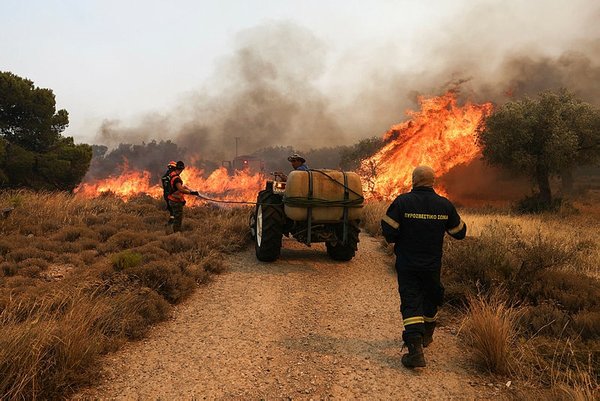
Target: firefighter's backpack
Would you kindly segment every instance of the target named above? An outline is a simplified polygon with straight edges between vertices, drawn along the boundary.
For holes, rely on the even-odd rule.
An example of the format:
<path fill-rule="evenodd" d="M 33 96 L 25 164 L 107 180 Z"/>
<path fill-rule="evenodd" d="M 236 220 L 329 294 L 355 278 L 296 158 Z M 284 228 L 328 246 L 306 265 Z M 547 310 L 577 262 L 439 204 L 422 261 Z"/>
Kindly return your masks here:
<path fill-rule="evenodd" d="M 171 181 L 173 177 L 171 175 L 171 171 L 167 171 L 161 178 L 161 181 L 163 189 L 163 195 L 166 200 L 168 196 L 169 195 L 176 191 L 175 190 L 171 184 Z"/>

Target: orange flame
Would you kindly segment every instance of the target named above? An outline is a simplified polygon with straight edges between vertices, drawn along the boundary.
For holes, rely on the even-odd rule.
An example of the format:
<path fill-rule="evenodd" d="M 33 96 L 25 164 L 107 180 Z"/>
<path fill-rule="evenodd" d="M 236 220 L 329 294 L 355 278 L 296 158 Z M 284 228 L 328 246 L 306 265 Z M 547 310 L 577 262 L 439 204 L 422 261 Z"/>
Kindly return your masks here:
<path fill-rule="evenodd" d="M 364 191 L 367 197 L 376 197 L 390 200 L 411 188 L 413 169 L 420 165 L 428 165 L 434 169 L 438 178 L 456 166 L 470 162 L 482 152 L 476 138 L 477 128 L 491 112 L 493 107 L 491 103 L 478 104 L 468 103 L 461 107 L 457 105 L 456 94 L 449 90 L 445 95 L 431 98 L 418 97 L 421 111 L 406 111 L 411 119 L 391 127 L 384 137 L 386 144 L 374 155 L 362 161 L 359 172 L 363 180 Z M 440 192 L 446 192 L 441 188 L 435 188 Z"/>
<path fill-rule="evenodd" d="M 202 170 L 187 166 L 180 176 L 185 186 L 198 191 L 202 194 L 214 199 L 255 202 L 257 193 L 264 188 L 265 177 L 260 173 L 252 174 L 246 171 L 236 171 L 231 176 L 226 169 L 222 167 L 212 172 L 206 179 Z M 126 201 L 131 198 L 142 194 L 146 194 L 156 198 L 162 198 L 163 190 L 160 184 L 151 182 L 152 173 L 145 171 L 129 170 L 128 163 L 124 162 L 121 175 L 93 182 L 84 182 L 76 188 L 75 193 L 88 198 L 92 198 L 108 192 L 112 193 Z M 202 200 L 188 194 L 186 198 L 188 205 L 196 205 L 202 203 Z"/>

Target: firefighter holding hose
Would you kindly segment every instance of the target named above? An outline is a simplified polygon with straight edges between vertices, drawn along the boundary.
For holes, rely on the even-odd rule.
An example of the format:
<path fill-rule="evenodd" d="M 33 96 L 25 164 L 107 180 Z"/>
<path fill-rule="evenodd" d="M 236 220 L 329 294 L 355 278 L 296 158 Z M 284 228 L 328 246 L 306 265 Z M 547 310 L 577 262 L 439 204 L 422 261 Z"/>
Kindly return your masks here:
<path fill-rule="evenodd" d="M 442 249 L 445 232 L 457 240 L 465 237 L 467 228 L 451 202 L 434 191 L 433 186 L 435 176 L 432 167 L 420 166 L 414 169 L 412 176 L 412 190 L 397 197 L 390 206 L 381 222 L 383 234 L 387 241 L 394 244 L 396 259 L 395 266 L 397 273 L 404 330 L 402 335 L 404 342 L 408 349 L 408 353 L 402 356 L 401 363 L 408 368 L 426 367 L 423 348 L 431 344 L 436 323 L 437 312 L 443 301 L 444 289 L 440 280 Z"/>
<path fill-rule="evenodd" d="M 169 162 L 167 173 L 162 177 L 162 181 L 165 199 L 167 203 L 167 209 L 170 214 L 168 225 L 172 226 L 173 232 L 180 232 L 183 218 L 183 208 L 186 202 L 184 194 L 194 195 L 198 196 L 199 192 L 191 189 L 183 184 L 180 174 L 184 170 L 185 166 L 184 161 Z"/>

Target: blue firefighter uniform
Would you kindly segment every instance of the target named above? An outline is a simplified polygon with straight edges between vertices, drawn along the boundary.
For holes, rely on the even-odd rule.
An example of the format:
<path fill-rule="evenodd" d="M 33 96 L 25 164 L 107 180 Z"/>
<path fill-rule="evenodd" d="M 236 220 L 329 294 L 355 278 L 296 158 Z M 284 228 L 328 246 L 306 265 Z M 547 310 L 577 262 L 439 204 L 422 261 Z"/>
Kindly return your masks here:
<path fill-rule="evenodd" d="M 437 194 L 431 186 L 416 186 L 410 192 L 398 196 L 389 207 L 381 223 L 383 234 L 387 241 L 394 244 L 396 259 L 395 267 L 397 271 L 402 314 L 404 326 L 403 339 L 406 343 L 415 343 L 427 346 L 431 342 L 438 308 L 442 304 L 444 289 L 440 280 L 443 239 L 446 233 L 457 239 L 463 239 L 466 234 L 466 227 L 450 200 Z"/>

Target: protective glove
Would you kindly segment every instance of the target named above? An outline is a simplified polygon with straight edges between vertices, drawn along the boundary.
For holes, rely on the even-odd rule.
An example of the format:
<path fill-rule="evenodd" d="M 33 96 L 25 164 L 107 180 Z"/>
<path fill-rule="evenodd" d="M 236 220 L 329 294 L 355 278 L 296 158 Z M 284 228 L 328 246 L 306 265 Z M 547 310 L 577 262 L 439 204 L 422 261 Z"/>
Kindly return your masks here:
<path fill-rule="evenodd" d="M 197 191 L 190 191 L 190 194 L 195 196 L 199 196 L 199 192 Z"/>

